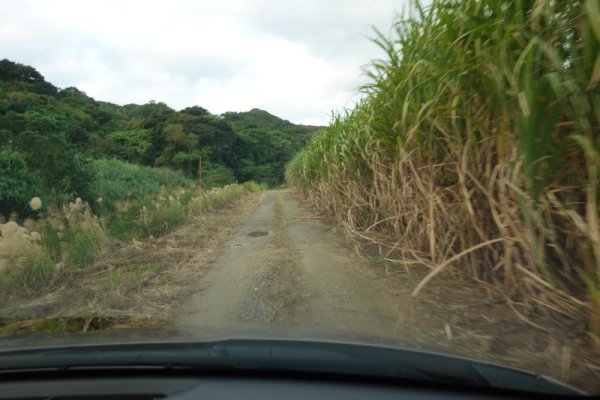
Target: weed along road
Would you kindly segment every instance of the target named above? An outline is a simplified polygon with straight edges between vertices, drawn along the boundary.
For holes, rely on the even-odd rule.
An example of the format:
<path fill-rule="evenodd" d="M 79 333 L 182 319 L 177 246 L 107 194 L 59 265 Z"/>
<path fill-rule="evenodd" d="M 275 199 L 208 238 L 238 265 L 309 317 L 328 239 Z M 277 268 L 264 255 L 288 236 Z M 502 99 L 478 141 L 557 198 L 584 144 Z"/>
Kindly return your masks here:
<path fill-rule="evenodd" d="M 276 328 L 288 327 L 340 331 L 387 337 L 397 336 L 398 322 L 402 318 L 398 300 L 386 295 L 386 291 L 375 275 L 361 265 L 361 261 L 344 243 L 344 239 L 316 216 L 313 211 L 302 206 L 296 195 L 288 190 L 265 192 L 257 208 L 223 247 L 219 257 L 211 268 L 201 279 L 192 294 L 176 312 L 172 319 L 179 330 L 194 332 L 209 327 L 263 327 L 267 324 Z"/>

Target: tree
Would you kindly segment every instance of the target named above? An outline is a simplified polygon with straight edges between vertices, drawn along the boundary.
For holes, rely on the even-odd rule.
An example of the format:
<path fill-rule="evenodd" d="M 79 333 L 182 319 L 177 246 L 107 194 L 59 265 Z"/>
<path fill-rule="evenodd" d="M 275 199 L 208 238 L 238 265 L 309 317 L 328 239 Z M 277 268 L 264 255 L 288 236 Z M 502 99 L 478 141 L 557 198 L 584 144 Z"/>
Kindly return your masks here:
<path fill-rule="evenodd" d="M 203 179 L 202 183 L 204 188 L 209 188 L 222 186 L 234 183 L 236 180 L 234 173 L 231 169 L 219 164 L 208 164 L 205 169 L 203 173 Z"/>
<path fill-rule="evenodd" d="M 189 174 L 192 174 L 194 162 L 192 161 L 197 159 L 200 153 L 197 149 L 198 139 L 195 135 L 185 133 L 181 124 L 167 124 L 163 130 L 166 145 L 161 155 L 156 162 L 157 166 L 168 165 L 177 167 L 184 170 Z"/>
<path fill-rule="evenodd" d="M 135 130 L 119 131 L 113 132 L 107 135 L 107 140 L 113 144 L 116 155 L 120 158 L 127 161 L 135 163 L 143 164 L 148 161 L 148 153 L 152 145 L 150 141 L 148 130 L 142 129 L 137 129 Z"/>
<path fill-rule="evenodd" d="M 205 108 L 198 106 L 191 106 L 193 107 L 188 107 L 182 110 L 181 111 L 182 114 L 187 114 L 199 117 L 209 116 L 210 114 Z"/>
<path fill-rule="evenodd" d="M 16 212 L 22 219 L 33 212 L 28 206 L 29 200 L 35 196 L 43 196 L 43 191 L 39 179 L 28 170 L 23 154 L 16 151 L 0 151 L 0 214 L 7 218 L 12 212 Z"/>
<path fill-rule="evenodd" d="M 10 61 L 8 59 L 4 59 L 0 61 L 0 80 L 9 81 L 13 80 L 17 80 L 31 83 L 40 82 L 45 82 L 44 77 L 36 70 L 32 67 Z"/>
<path fill-rule="evenodd" d="M 35 93 L 49 95 L 56 95 L 57 91 L 57 88 L 45 81 L 43 76 L 36 70 L 32 67 L 10 61 L 6 59 L 0 60 L 0 81 L 20 81 L 30 83 L 30 90 Z"/>

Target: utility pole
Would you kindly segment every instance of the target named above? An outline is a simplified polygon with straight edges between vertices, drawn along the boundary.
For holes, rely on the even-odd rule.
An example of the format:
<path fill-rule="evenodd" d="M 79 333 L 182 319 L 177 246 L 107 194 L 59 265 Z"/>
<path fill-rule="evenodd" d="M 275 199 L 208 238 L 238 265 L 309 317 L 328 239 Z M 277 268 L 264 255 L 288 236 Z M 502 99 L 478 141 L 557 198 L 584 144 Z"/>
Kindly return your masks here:
<path fill-rule="evenodd" d="M 198 172 L 199 186 L 199 190 L 202 191 L 202 157 L 200 154 L 198 162 Z"/>

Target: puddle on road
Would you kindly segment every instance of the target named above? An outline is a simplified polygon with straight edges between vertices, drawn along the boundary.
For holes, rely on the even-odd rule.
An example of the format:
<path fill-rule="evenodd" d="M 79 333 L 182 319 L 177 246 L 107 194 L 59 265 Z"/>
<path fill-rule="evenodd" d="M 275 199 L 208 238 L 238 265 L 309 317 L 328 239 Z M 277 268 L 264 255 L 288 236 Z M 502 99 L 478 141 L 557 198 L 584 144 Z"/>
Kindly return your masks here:
<path fill-rule="evenodd" d="M 267 231 L 252 231 L 247 234 L 247 236 L 253 237 L 257 237 L 269 235 Z"/>

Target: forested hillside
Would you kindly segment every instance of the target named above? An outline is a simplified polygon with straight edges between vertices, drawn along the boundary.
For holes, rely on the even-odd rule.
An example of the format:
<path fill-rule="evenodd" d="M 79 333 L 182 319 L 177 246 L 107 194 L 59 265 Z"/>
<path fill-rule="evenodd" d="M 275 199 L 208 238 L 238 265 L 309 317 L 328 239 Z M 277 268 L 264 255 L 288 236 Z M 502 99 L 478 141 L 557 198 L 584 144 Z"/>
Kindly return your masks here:
<path fill-rule="evenodd" d="M 272 115 L 265 111 L 256 109 L 243 113 L 230 112 L 224 113 L 222 116 L 226 123 L 241 137 L 247 151 L 239 167 L 237 176 L 240 181 L 251 180 L 262 182 L 272 185 L 282 183 L 286 163 L 302 148 L 306 145 L 308 138 L 320 128 L 315 126 L 296 125 Z"/>
<path fill-rule="evenodd" d="M 142 170 L 159 184 L 197 178 L 199 156 L 203 161 L 203 187 L 209 187 L 252 180 L 273 185 L 283 182 L 283 166 L 303 145 L 316 127 L 296 125 L 257 109 L 244 113 L 227 113 L 222 116 L 214 115 L 198 105 L 176 111 L 163 103 L 151 101 L 142 105 L 131 104 L 122 106 L 96 100 L 74 87 L 60 89 L 48 82 L 32 67 L 2 59 L 0 63 L 0 213 L 7 217 L 12 213 L 24 216 L 32 212 L 27 202 L 35 195 L 50 203 L 63 203 L 79 197 L 90 202 L 109 193 L 111 184 L 126 186 L 132 183 L 129 192 L 135 188 Z"/>

